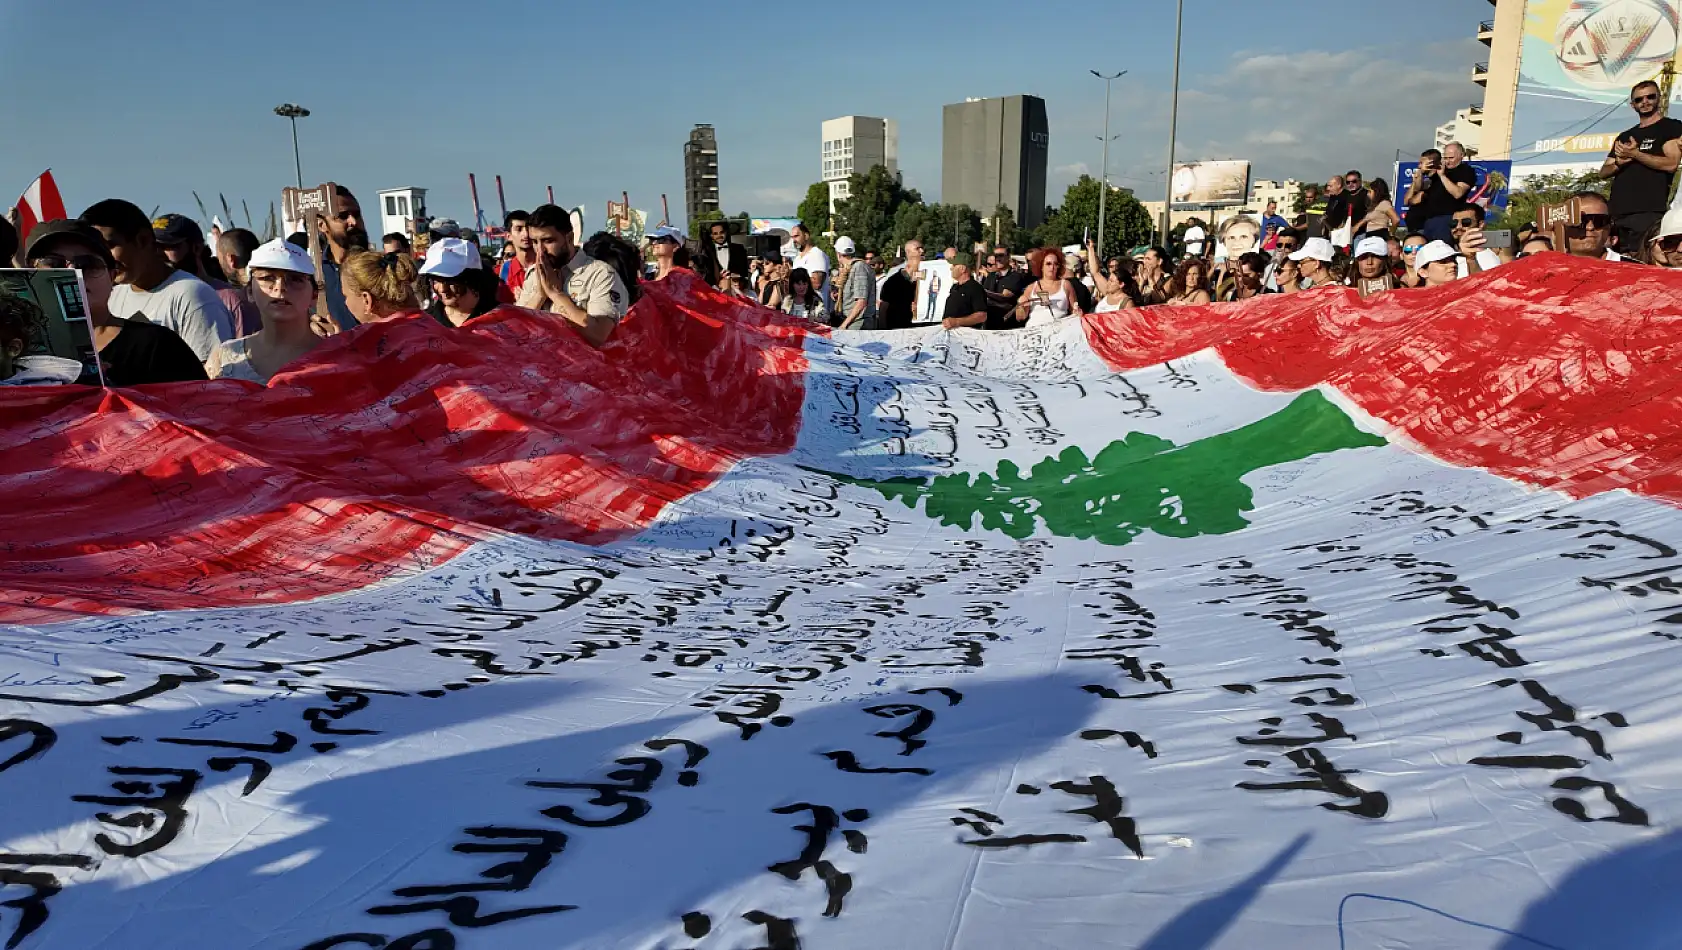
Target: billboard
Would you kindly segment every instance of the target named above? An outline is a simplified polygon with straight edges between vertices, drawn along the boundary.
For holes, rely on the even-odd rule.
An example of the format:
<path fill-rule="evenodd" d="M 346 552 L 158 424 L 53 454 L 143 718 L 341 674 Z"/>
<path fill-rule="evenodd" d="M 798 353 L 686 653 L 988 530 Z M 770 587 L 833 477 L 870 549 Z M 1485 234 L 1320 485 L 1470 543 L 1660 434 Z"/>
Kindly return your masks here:
<path fill-rule="evenodd" d="M 1490 160 L 1472 159 L 1465 162 L 1477 171 L 1478 179 L 1467 199 L 1490 211 L 1504 210 L 1508 206 L 1513 172 L 1513 162 L 1505 160 Z M 1405 209 L 1401 207 L 1402 199 L 1411 187 L 1420 165 L 1417 161 L 1396 163 L 1393 192 L 1399 213 L 1405 213 Z"/>
<path fill-rule="evenodd" d="M 1631 88 L 1637 82 L 1657 78 L 1666 63 L 1676 60 L 1682 13 L 1682 0 L 1530 0 L 1525 10 L 1516 101 L 1513 122 L 1511 157 L 1518 166 L 1598 161 L 1608 153 L 1614 136 L 1638 121 L 1627 100 Z"/>
<path fill-rule="evenodd" d="M 1175 206 L 1213 206 L 1245 203 L 1248 197 L 1251 162 L 1239 160 L 1188 163 L 1175 166 L 1172 179 L 1172 199 Z"/>
<path fill-rule="evenodd" d="M 786 236 L 791 234 L 793 227 L 801 223 L 797 217 L 789 217 L 785 218 L 750 218 L 750 227 L 751 233 L 756 235 L 779 234 Z"/>

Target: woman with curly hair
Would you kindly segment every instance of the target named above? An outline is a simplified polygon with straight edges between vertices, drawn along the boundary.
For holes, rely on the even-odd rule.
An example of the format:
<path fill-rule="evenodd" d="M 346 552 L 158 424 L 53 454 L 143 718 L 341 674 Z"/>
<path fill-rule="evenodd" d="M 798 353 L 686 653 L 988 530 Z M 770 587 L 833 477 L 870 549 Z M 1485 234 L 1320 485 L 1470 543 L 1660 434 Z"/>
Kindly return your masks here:
<path fill-rule="evenodd" d="M 1185 306 L 1207 304 L 1211 302 L 1212 298 L 1209 282 L 1207 266 L 1201 258 L 1189 257 L 1181 262 L 1166 286 L 1167 304 L 1171 306 Z"/>
<path fill-rule="evenodd" d="M 1026 317 L 1026 327 L 1050 325 L 1066 317 L 1082 315 L 1077 294 L 1067 276 L 1067 264 L 1063 253 L 1058 247 L 1036 249 L 1028 254 L 1030 272 L 1037 278 L 1023 292 L 1016 308 L 1017 319 Z"/>

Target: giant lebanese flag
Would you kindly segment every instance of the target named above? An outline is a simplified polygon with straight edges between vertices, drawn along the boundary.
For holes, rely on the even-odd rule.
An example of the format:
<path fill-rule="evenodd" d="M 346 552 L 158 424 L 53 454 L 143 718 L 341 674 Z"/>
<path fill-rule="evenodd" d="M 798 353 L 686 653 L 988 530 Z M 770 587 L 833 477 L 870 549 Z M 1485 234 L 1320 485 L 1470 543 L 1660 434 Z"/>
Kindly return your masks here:
<path fill-rule="evenodd" d="M 1449 287 L 1360 299 L 1336 289 L 1227 306 L 1123 312 L 1022 332 L 827 333 L 678 279 L 655 285 L 600 353 L 546 316 L 505 308 L 459 331 L 404 317 L 335 338 L 264 389 L 242 384 L 0 390 L 0 947 L 45 950 L 580 948 L 1225 948 L 1659 948 L 1682 935 L 1682 365 L 1681 277 L 1660 270 L 1542 256 Z"/>

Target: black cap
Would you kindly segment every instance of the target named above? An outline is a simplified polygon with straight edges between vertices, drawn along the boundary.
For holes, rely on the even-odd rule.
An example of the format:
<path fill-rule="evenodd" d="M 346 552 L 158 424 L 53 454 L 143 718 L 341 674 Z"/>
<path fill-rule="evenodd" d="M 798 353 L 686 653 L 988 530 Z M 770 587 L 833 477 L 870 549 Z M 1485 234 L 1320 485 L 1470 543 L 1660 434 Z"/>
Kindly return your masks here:
<path fill-rule="evenodd" d="M 85 245 L 105 260 L 108 266 L 113 263 L 109 248 L 101 233 L 94 227 L 76 219 L 63 219 L 39 224 L 31 230 L 25 245 L 25 261 L 32 261 L 37 257 L 48 252 L 53 243 L 63 240 L 71 240 Z"/>
<path fill-rule="evenodd" d="M 152 224 L 155 240 L 158 244 L 172 246 L 195 241 L 204 244 L 203 233 L 197 223 L 183 215 L 171 213 L 163 215 L 153 220 Z"/>

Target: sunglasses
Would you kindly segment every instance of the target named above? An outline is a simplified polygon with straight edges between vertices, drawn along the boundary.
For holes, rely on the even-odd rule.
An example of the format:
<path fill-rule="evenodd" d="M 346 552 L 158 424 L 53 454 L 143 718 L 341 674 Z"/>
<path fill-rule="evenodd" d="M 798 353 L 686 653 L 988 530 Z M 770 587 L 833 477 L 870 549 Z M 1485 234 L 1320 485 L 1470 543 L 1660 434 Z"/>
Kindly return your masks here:
<path fill-rule="evenodd" d="M 1453 218 L 1453 225 L 1457 227 L 1461 227 L 1465 228 L 1476 227 L 1478 223 L 1474 217 L 1462 218 Z"/>
<path fill-rule="evenodd" d="M 1631 99 L 1632 103 L 1655 102 L 1660 98 L 1657 94 L 1647 94 L 1649 95 L 1636 96 Z"/>
<path fill-rule="evenodd" d="M 1682 247 L 1682 235 L 1672 235 L 1659 239 L 1656 243 L 1667 253 L 1675 252 L 1680 247 Z"/>
<path fill-rule="evenodd" d="M 1581 218 L 1581 225 L 1567 230 L 1580 231 L 1589 229 L 1606 230 L 1610 228 L 1612 221 L 1610 214 L 1583 214 Z"/>
<path fill-rule="evenodd" d="M 1344 180 L 1346 184 L 1358 186 L 1362 183 L 1361 179 L 1357 178 L 1352 178 Z"/>
<path fill-rule="evenodd" d="M 1402 250 L 1404 254 L 1417 254 L 1424 245 L 1418 245 L 1404 246 Z"/>
<path fill-rule="evenodd" d="M 73 268 L 80 271 L 94 273 L 104 272 L 108 269 L 103 259 L 93 255 L 77 255 L 70 257 L 52 254 L 48 254 L 37 257 L 34 264 L 37 269 L 58 269 Z"/>

